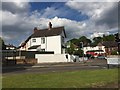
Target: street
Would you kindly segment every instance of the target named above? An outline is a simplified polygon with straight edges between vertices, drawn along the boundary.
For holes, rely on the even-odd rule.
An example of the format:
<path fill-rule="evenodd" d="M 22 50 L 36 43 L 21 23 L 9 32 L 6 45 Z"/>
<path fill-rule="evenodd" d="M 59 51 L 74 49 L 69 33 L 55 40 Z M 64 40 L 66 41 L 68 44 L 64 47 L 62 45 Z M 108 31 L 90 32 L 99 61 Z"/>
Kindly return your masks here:
<path fill-rule="evenodd" d="M 13 74 L 28 73 L 41 73 L 56 72 L 70 71 L 81 70 L 87 70 L 102 69 L 107 69 L 107 67 L 106 60 L 88 60 L 90 61 L 83 63 L 84 62 L 80 63 L 82 62 L 77 62 L 61 63 L 44 63 L 32 65 L 18 65 L 14 66 L 2 67 L 2 73 L 5 74 Z"/>

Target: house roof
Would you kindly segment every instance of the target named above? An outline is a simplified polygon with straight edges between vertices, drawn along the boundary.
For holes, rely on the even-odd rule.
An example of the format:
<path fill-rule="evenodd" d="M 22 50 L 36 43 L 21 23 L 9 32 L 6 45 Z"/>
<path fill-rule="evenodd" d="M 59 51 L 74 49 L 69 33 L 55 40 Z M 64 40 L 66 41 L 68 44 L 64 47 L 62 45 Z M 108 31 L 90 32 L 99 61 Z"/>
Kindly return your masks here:
<path fill-rule="evenodd" d="M 27 49 L 35 49 L 39 47 L 41 45 L 34 45 L 36 46 L 32 46 Z"/>
<path fill-rule="evenodd" d="M 102 43 L 106 48 L 114 47 L 118 47 L 118 46 L 117 42 L 113 41 L 106 41 Z"/>
<path fill-rule="evenodd" d="M 36 37 L 41 37 L 54 36 L 59 35 L 63 32 L 61 31 L 64 31 L 64 27 L 54 27 L 56 28 L 51 28 L 51 30 L 46 29 L 38 30 L 30 36 L 33 38 Z M 66 35 L 65 36 L 66 38 Z"/>
<path fill-rule="evenodd" d="M 55 36 L 60 35 L 62 32 L 63 31 L 65 35 L 66 38 L 66 32 L 65 34 L 64 26 L 60 26 L 62 27 L 56 27 L 52 28 L 49 30 L 48 28 L 39 30 L 37 30 L 30 36 L 26 39 L 24 43 L 23 42 L 21 46 L 23 46 L 28 42 L 30 38 L 41 37 Z"/>
<path fill-rule="evenodd" d="M 11 48 L 16 48 L 16 47 L 10 44 L 5 46 Z"/>

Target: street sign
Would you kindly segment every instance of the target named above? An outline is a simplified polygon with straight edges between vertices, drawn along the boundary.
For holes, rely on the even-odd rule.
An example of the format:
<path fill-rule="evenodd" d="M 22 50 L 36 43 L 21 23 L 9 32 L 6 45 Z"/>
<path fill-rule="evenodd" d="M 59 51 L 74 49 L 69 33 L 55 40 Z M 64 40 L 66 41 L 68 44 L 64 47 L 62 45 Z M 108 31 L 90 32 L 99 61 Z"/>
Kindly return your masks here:
<path fill-rule="evenodd" d="M 118 58 L 107 58 L 107 64 L 118 65 L 120 64 L 120 62 Z"/>

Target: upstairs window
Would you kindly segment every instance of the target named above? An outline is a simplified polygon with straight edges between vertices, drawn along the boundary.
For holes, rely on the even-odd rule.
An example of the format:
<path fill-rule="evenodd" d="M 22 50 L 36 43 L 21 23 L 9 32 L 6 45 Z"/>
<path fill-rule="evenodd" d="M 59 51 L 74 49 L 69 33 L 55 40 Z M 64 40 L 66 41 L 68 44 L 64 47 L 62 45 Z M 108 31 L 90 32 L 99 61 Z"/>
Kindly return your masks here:
<path fill-rule="evenodd" d="M 36 42 L 36 39 L 32 39 L 32 42 Z"/>
<path fill-rule="evenodd" d="M 45 38 L 43 36 L 41 39 L 41 44 L 44 44 L 45 42 Z"/>

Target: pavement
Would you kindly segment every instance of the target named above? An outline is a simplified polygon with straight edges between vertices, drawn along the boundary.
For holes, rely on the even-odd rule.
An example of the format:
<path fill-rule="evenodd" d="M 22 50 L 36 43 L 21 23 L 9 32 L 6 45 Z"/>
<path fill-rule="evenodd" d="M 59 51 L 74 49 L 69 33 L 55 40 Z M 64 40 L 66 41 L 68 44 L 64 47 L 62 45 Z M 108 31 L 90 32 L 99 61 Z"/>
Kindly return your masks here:
<path fill-rule="evenodd" d="M 33 65 L 21 65 L 7 66 L 3 66 L 2 69 L 2 74 L 13 74 L 28 73 L 41 73 L 56 72 L 61 72 L 68 71 L 83 70 L 88 70 L 103 69 L 107 69 L 107 65 L 106 60 L 89 60 L 85 62 L 74 62 L 58 63 L 41 63 Z"/>

